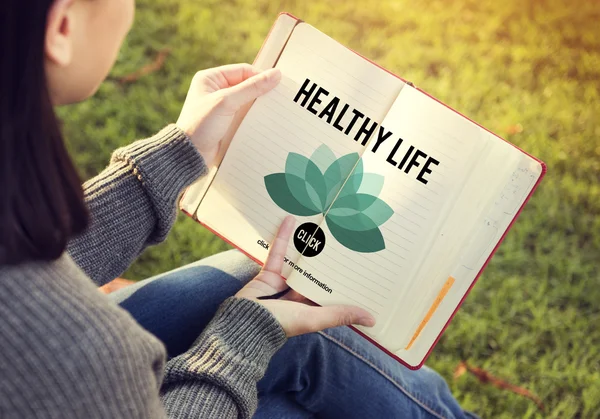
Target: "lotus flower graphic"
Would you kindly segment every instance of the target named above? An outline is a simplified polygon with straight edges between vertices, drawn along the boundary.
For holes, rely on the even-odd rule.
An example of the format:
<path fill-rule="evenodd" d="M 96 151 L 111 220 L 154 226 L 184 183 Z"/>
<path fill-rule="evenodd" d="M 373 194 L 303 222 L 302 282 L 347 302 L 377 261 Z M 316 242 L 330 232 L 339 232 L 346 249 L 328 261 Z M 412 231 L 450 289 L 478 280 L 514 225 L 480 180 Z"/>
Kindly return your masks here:
<path fill-rule="evenodd" d="M 266 188 L 272 200 L 282 209 L 297 216 L 311 216 L 323 213 L 330 232 L 339 243 L 351 250 L 366 253 L 376 252 L 385 249 L 384 239 L 379 229 L 394 213 L 390 206 L 378 197 L 384 182 L 384 177 L 377 174 L 363 172 L 363 164 L 358 153 L 346 154 L 337 159 L 329 147 L 322 145 L 309 158 L 290 151 L 286 159 L 285 172 L 267 175 L 264 179 Z"/>

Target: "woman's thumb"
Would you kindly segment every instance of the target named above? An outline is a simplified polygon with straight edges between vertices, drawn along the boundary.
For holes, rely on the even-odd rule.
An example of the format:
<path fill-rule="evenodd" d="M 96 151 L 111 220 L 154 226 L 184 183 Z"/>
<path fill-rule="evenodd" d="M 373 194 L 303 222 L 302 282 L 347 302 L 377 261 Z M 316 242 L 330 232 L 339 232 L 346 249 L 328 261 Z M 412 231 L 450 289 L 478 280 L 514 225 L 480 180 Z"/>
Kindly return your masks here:
<path fill-rule="evenodd" d="M 271 90 L 278 84 L 281 79 L 281 72 L 277 69 L 270 69 L 251 77 L 236 85 L 225 89 L 224 94 L 226 101 L 228 107 L 238 109 L 247 103 L 252 101 Z"/>

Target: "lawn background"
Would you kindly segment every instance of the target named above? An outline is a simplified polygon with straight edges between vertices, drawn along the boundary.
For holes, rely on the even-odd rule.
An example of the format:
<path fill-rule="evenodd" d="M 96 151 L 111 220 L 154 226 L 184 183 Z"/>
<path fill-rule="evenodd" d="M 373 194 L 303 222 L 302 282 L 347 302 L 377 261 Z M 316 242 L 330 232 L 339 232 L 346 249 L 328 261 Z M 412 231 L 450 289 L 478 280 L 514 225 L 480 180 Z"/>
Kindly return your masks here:
<path fill-rule="evenodd" d="M 60 110 L 71 151 L 84 178 L 90 178 L 106 166 L 112 150 L 135 139 L 150 135 L 177 117 L 192 75 L 198 70 L 227 63 L 252 61 L 278 12 L 289 11 L 404 78 L 547 163 L 550 171 L 427 362 L 445 376 L 460 403 L 484 417 L 517 418 L 525 417 L 600 418 L 600 190 L 600 5 L 597 0 L 496 1 L 456 0 L 373 1 L 347 0 L 296 1 L 204 0 L 139 0 L 135 23 L 111 75 L 92 99 Z M 139 280 L 228 248 L 225 243 L 182 215 L 165 243 L 146 251 L 124 276 Z M 452 381 L 452 372 L 461 359 L 525 387 L 541 397 L 547 407 L 545 416 L 529 400 L 478 382 L 469 374 Z M 117 79 L 151 62 L 163 47 L 171 50 L 162 69 L 124 87 Z"/>

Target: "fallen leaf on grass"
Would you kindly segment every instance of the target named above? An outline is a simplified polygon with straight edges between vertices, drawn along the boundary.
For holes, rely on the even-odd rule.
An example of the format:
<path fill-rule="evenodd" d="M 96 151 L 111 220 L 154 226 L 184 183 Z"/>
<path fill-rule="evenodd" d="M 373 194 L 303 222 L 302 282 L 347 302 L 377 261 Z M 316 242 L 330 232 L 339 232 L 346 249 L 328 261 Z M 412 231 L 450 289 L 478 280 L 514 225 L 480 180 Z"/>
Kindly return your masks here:
<path fill-rule="evenodd" d="M 454 373 L 453 377 L 455 380 L 466 373 L 467 372 L 467 368 L 466 363 L 465 363 L 461 361 L 455 370 Z"/>
<path fill-rule="evenodd" d="M 455 370 L 454 375 L 454 379 L 456 379 L 468 372 L 472 374 L 482 383 L 488 383 L 500 389 L 505 389 L 529 399 L 533 401 L 541 411 L 546 410 L 541 399 L 526 389 L 510 383 L 494 376 L 481 368 L 469 366 L 465 361 L 461 361 Z"/>
<path fill-rule="evenodd" d="M 122 83 L 130 83 L 134 82 L 138 80 L 142 77 L 158 70 L 161 69 L 165 62 L 166 58 L 170 52 L 169 47 L 164 49 L 160 50 L 154 60 L 150 63 L 142 67 L 134 72 L 120 78 L 119 81 Z"/>
<path fill-rule="evenodd" d="M 519 123 L 517 124 L 511 125 L 507 127 L 506 126 L 506 130 L 507 134 L 512 135 L 514 135 L 523 132 L 523 126 Z"/>

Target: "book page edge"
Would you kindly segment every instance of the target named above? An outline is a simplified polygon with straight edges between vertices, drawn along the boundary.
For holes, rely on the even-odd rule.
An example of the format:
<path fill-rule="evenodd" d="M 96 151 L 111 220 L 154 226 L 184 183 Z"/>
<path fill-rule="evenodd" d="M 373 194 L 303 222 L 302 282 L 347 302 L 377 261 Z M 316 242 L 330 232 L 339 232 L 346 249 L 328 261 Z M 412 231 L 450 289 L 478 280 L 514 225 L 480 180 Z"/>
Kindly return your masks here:
<path fill-rule="evenodd" d="M 527 153 L 522 152 L 541 165 L 541 172 L 537 180 L 529 193 L 521 205 L 513 218 L 492 250 L 487 257 L 484 263 L 471 283 L 463 296 L 454 309 L 430 347 L 422 358 L 418 363 L 414 364 L 403 361 L 401 362 L 409 368 L 415 370 L 420 369 L 425 363 L 447 328 L 480 277 L 513 226 L 526 205 L 537 189 L 544 177 L 547 171 L 547 167 L 545 163 Z M 506 142 L 508 142 L 487 130 L 486 130 L 495 136 Z M 399 359 L 397 355 L 394 356 Z M 520 149 L 515 146 L 515 148 Z"/>

